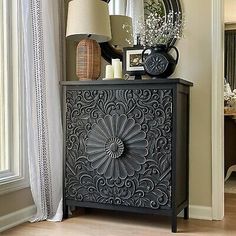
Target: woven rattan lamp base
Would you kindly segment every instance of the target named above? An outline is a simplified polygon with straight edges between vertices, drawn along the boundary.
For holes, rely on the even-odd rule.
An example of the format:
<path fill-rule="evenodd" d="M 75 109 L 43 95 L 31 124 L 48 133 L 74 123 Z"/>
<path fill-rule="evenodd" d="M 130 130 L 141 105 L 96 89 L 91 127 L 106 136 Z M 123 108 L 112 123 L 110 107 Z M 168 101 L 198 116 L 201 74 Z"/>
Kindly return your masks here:
<path fill-rule="evenodd" d="M 80 41 L 77 47 L 76 62 L 76 75 L 78 76 L 79 80 L 95 80 L 99 78 L 101 71 L 101 50 L 99 44 L 94 40 L 88 38 Z"/>

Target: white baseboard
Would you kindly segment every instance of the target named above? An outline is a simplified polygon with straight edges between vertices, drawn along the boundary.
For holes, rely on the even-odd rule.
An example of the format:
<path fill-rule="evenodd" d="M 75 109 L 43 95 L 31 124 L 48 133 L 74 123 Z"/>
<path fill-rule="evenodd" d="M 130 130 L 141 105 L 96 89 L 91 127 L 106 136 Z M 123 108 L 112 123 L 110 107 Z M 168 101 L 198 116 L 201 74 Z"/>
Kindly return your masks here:
<path fill-rule="evenodd" d="M 33 205 L 28 207 L 9 214 L 4 216 L 0 217 L 0 232 L 4 231 L 18 225 L 28 221 L 35 213 L 37 208 Z M 190 218 L 192 219 L 211 220 L 212 220 L 212 208 L 210 207 L 198 206 L 194 205 L 190 205 L 189 212 Z M 183 215 L 182 211 L 179 215 L 179 216 L 183 216 Z"/>
<path fill-rule="evenodd" d="M 17 211 L 12 213 L 10 213 L 1 217 L 0 218 L 0 232 L 4 231 L 11 228 L 28 221 L 35 213 L 36 212 L 36 208 L 35 205 L 33 205 L 28 207 Z"/>
<path fill-rule="evenodd" d="M 190 205 L 189 212 L 190 218 L 194 219 L 211 220 L 212 220 L 212 209 L 211 207 L 199 206 L 194 205 Z"/>
<path fill-rule="evenodd" d="M 211 207 L 207 207 L 192 205 L 190 205 L 189 208 L 189 217 L 192 219 L 208 220 L 212 220 L 212 209 Z M 177 216 L 182 217 L 184 216 L 183 211 Z"/>

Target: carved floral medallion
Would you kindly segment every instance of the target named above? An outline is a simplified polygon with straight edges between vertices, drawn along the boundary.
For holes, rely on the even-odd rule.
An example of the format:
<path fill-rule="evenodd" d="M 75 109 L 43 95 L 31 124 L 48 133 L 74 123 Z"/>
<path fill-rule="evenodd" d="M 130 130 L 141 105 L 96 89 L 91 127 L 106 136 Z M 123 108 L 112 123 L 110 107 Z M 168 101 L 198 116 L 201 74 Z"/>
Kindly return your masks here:
<path fill-rule="evenodd" d="M 107 115 L 103 118 L 100 118 L 96 124 L 92 126 L 91 130 L 88 134 L 87 149 L 88 156 L 88 160 L 92 163 L 92 167 L 96 169 L 99 174 L 103 175 L 107 178 L 111 178 L 115 179 L 119 178 L 124 179 L 128 176 L 132 176 L 135 171 L 139 171 L 141 168 L 141 164 L 145 163 L 145 157 L 147 154 L 147 148 L 146 148 L 148 144 L 145 138 L 146 135 L 144 131 L 141 130 L 140 124 L 137 124 L 133 118 L 128 118 L 123 113 L 121 116 L 115 115 Z"/>

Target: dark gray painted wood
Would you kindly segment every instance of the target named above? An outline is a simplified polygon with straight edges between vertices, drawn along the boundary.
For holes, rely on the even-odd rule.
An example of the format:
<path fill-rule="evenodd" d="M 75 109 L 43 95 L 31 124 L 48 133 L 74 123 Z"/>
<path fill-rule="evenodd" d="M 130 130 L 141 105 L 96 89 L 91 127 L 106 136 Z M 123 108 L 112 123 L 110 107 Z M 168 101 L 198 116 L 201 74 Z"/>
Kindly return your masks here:
<path fill-rule="evenodd" d="M 62 82 L 64 89 L 64 136 L 65 140 L 64 159 L 64 217 L 68 216 L 68 205 L 83 207 L 157 214 L 171 216 L 173 233 L 177 231 L 177 215 L 185 208 L 184 215 L 188 219 L 189 188 L 188 183 L 188 166 L 189 100 L 189 87 L 192 83 L 179 79 L 159 79 L 161 80 L 133 81 L 116 80 L 112 81 L 82 81 Z"/>

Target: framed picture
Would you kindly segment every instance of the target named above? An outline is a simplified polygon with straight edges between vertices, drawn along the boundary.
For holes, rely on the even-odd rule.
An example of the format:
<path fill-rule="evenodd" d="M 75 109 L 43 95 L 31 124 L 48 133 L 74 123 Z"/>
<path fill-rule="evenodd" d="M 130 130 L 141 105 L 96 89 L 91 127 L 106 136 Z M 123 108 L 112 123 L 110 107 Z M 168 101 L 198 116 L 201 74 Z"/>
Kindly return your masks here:
<path fill-rule="evenodd" d="M 123 48 L 123 73 L 126 74 L 133 76 L 140 76 L 145 74 L 144 68 L 142 64 L 142 57 L 143 47 L 125 47 L 127 48 Z"/>

